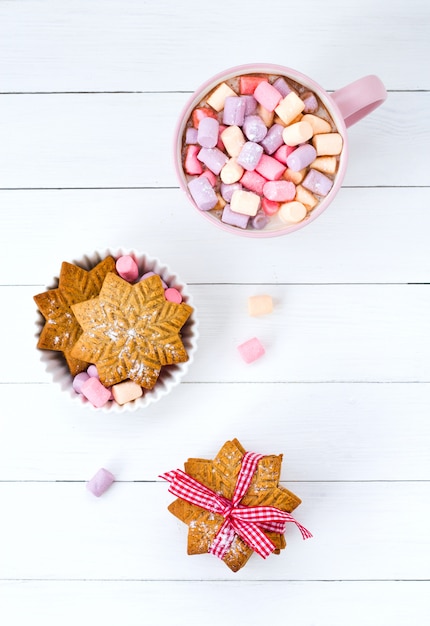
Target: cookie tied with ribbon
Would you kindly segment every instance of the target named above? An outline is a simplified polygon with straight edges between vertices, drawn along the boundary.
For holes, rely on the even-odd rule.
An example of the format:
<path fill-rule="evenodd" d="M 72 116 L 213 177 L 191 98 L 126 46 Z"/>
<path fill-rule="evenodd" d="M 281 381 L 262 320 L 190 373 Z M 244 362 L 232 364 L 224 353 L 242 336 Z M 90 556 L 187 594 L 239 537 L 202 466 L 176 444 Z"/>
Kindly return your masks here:
<path fill-rule="evenodd" d="M 284 534 L 288 523 L 295 523 L 305 540 L 313 535 L 294 519 L 291 512 L 302 502 L 297 496 L 279 484 L 282 455 L 263 455 L 245 451 L 237 439 L 226 442 L 213 460 L 191 458 L 184 465 L 184 470 L 174 470 L 159 476 L 169 482 L 169 492 L 178 497 L 168 508 L 170 512 L 188 525 L 188 554 L 211 553 L 223 560 L 230 569 L 235 572 L 242 568 L 254 552 L 265 558 L 273 553 L 278 554 L 286 545 Z"/>

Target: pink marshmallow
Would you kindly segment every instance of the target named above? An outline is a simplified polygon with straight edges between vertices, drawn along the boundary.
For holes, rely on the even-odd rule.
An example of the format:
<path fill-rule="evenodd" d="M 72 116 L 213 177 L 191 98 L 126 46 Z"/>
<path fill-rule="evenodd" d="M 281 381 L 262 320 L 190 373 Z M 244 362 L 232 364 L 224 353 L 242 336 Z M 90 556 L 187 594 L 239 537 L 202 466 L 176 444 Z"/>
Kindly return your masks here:
<path fill-rule="evenodd" d="M 192 144 L 187 146 L 185 156 L 184 165 L 186 172 L 190 175 L 200 175 L 203 171 L 203 167 L 199 160 L 197 159 L 197 155 L 200 150 L 200 146 Z"/>
<path fill-rule="evenodd" d="M 263 154 L 256 168 L 256 172 L 258 173 L 268 180 L 274 181 L 275 180 L 279 180 L 282 176 L 286 169 L 285 165 L 283 164 L 275 158 L 265 154 Z"/>
<path fill-rule="evenodd" d="M 97 472 L 86 484 L 87 489 L 94 495 L 99 498 L 112 484 L 115 480 L 113 474 L 106 469 L 101 467 Z"/>
<path fill-rule="evenodd" d="M 169 288 L 164 291 L 164 293 L 165 299 L 170 302 L 176 303 L 179 304 L 182 302 L 182 296 L 180 292 L 177 289 L 173 288 Z"/>
<path fill-rule="evenodd" d="M 267 182 L 265 178 L 256 172 L 254 171 L 246 171 L 240 180 L 241 185 L 245 188 L 258 194 L 261 195 L 263 194 L 263 188 L 265 183 Z"/>
<path fill-rule="evenodd" d="M 280 202 L 286 202 L 291 201 L 295 198 L 296 192 L 296 187 L 293 182 L 282 180 L 276 181 L 269 181 L 264 185 L 263 189 L 263 193 L 266 198 L 271 201 Z"/>
<path fill-rule="evenodd" d="M 282 98 L 282 94 L 272 85 L 268 82 L 260 82 L 257 86 L 254 92 L 254 97 L 263 107 L 269 111 L 274 111 L 277 106 Z"/>
<path fill-rule="evenodd" d="M 246 363 L 250 363 L 256 360 L 265 354 L 265 350 L 259 339 L 255 337 L 250 339 L 242 344 L 238 346 L 238 350 L 241 356 Z"/>
<path fill-rule="evenodd" d="M 111 398 L 111 391 L 102 385 L 98 378 L 94 377 L 89 377 L 83 384 L 81 388 L 82 394 L 92 403 L 94 407 L 99 408 L 105 405 Z"/>
<path fill-rule="evenodd" d="M 129 282 L 133 282 L 138 278 L 139 272 L 137 264 L 135 260 L 129 255 L 122 255 L 116 262 L 116 269 L 120 277 Z"/>

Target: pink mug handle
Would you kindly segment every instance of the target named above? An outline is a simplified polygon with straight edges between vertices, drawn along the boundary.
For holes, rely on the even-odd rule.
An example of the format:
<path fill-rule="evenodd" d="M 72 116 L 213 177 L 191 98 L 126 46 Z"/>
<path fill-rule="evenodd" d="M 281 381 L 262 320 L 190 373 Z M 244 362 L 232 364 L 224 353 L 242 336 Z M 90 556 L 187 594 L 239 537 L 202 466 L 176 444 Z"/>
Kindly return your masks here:
<path fill-rule="evenodd" d="M 357 80 L 330 94 L 337 105 L 345 121 L 347 127 L 351 126 L 367 115 L 383 103 L 387 96 L 386 90 L 380 79 L 374 75 L 368 75 Z"/>

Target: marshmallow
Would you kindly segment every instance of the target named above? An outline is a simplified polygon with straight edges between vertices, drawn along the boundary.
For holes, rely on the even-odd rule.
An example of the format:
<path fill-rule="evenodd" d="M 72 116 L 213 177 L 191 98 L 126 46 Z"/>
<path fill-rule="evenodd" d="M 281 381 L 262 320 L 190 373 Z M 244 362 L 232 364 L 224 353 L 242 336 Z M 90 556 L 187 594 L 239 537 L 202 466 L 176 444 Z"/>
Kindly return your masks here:
<path fill-rule="evenodd" d="M 319 134 L 314 136 L 312 140 L 313 146 L 316 148 L 317 156 L 326 155 L 338 155 L 342 152 L 343 142 L 341 135 L 338 133 L 326 133 L 324 134 Z"/>
<path fill-rule="evenodd" d="M 202 164 L 198 161 L 197 156 L 200 150 L 200 146 L 193 144 L 187 146 L 185 155 L 184 164 L 185 171 L 190 175 L 200 175 L 203 171 Z"/>
<path fill-rule="evenodd" d="M 223 123 L 228 126 L 229 125 L 235 125 L 240 126 L 243 124 L 245 117 L 246 101 L 236 95 L 230 96 L 225 99 L 223 115 Z"/>
<path fill-rule="evenodd" d="M 274 81 L 273 86 L 274 87 L 281 93 L 282 97 L 284 97 L 288 95 L 292 90 L 285 79 L 283 77 L 279 77 Z"/>
<path fill-rule="evenodd" d="M 111 391 L 102 385 L 102 384 L 97 377 L 89 377 L 82 385 L 81 389 L 82 395 L 88 399 L 92 403 L 94 407 L 99 408 L 105 405 L 111 398 Z"/>
<path fill-rule="evenodd" d="M 249 221 L 249 215 L 242 214 L 232 211 L 230 205 L 226 204 L 224 208 L 222 213 L 221 220 L 224 223 L 235 226 L 241 228 L 246 229 Z"/>
<path fill-rule="evenodd" d="M 294 171 L 299 171 L 305 168 L 312 163 L 315 159 L 317 155 L 317 150 L 311 145 L 306 143 L 299 146 L 289 155 L 287 159 L 287 166 Z"/>
<path fill-rule="evenodd" d="M 112 484 L 115 480 L 113 474 L 106 469 L 101 467 L 97 472 L 86 484 L 87 489 L 94 495 L 99 498 Z"/>
<path fill-rule="evenodd" d="M 202 175 L 197 178 L 191 179 L 188 183 L 188 188 L 198 208 L 206 211 L 214 208 L 218 202 L 218 198 L 212 186 L 206 177 Z"/>
<path fill-rule="evenodd" d="M 240 180 L 241 185 L 248 190 L 256 193 L 261 196 L 263 193 L 263 188 L 267 180 L 261 175 L 254 171 L 245 171 L 245 172 Z"/>
<path fill-rule="evenodd" d="M 135 260 L 129 255 L 123 255 L 118 258 L 116 262 L 116 269 L 120 277 L 129 282 L 133 282 L 138 278 L 139 272 L 137 264 Z"/>
<path fill-rule="evenodd" d="M 318 101 L 316 97 L 313 93 L 309 92 L 310 93 L 302 94 L 302 99 L 305 105 L 304 110 L 305 113 L 314 113 L 318 111 L 319 106 Z"/>
<path fill-rule="evenodd" d="M 199 107 L 194 110 L 192 114 L 192 120 L 194 128 L 198 129 L 199 124 L 202 119 L 208 116 L 216 118 L 216 114 L 211 108 L 207 107 Z"/>
<path fill-rule="evenodd" d="M 215 147 L 213 148 L 201 148 L 197 156 L 198 159 L 202 162 L 216 175 L 218 175 L 228 159 L 227 155 L 225 155 L 219 148 Z"/>
<path fill-rule="evenodd" d="M 73 390 L 77 393 L 80 394 L 82 393 L 82 386 L 85 381 L 89 378 L 89 376 L 87 372 L 81 372 L 74 376 L 72 383 Z"/>
<path fill-rule="evenodd" d="M 288 125 L 303 111 L 305 105 L 303 101 L 292 91 L 288 95 L 283 98 L 275 109 L 276 113 L 283 122 Z"/>
<path fill-rule="evenodd" d="M 264 212 L 269 217 L 274 215 L 278 212 L 280 204 L 278 202 L 267 199 L 269 198 L 263 197 L 261 200 L 261 207 Z"/>
<path fill-rule="evenodd" d="M 259 210 L 256 215 L 252 218 L 252 225 L 254 229 L 260 230 L 262 229 L 268 224 L 269 220 L 269 216 L 261 210 Z"/>
<path fill-rule="evenodd" d="M 306 176 L 302 183 L 305 188 L 319 196 L 326 196 L 332 187 L 333 185 L 333 180 L 326 176 L 322 173 L 316 170 L 311 169 Z"/>
<path fill-rule="evenodd" d="M 259 195 L 249 191 L 239 190 L 233 193 L 230 205 L 231 210 L 237 213 L 244 214 L 250 216 L 255 216 L 260 206 L 260 199 Z"/>
<path fill-rule="evenodd" d="M 271 155 L 279 148 L 284 144 L 283 135 L 282 137 L 284 126 L 275 123 L 270 127 L 268 132 L 264 139 L 260 142 L 264 150 L 267 154 Z"/>
<path fill-rule="evenodd" d="M 242 75 L 239 79 L 239 89 L 241 94 L 249 94 L 249 95 L 253 94 L 257 86 L 262 82 L 268 82 L 267 79 L 268 78 L 249 75 Z"/>
<path fill-rule="evenodd" d="M 268 82 L 263 81 L 258 84 L 253 94 L 258 103 L 262 105 L 266 110 L 270 111 L 274 111 L 277 106 L 282 98 L 282 94 L 272 85 Z"/>
<path fill-rule="evenodd" d="M 297 201 L 292 201 L 281 205 L 278 214 L 280 218 L 283 222 L 293 224 L 298 223 L 304 219 L 307 214 L 306 207 L 301 203 Z"/>
<path fill-rule="evenodd" d="M 197 142 L 197 135 L 198 131 L 196 128 L 192 127 L 188 127 L 186 130 L 185 137 L 185 143 L 188 144 L 196 144 Z"/>
<path fill-rule="evenodd" d="M 112 392 L 114 400 L 120 405 L 130 402 L 142 396 L 143 394 L 143 390 L 141 386 L 130 380 L 126 380 L 112 386 Z"/>
<path fill-rule="evenodd" d="M 221 83 L 207 99 L 207 103 L 214 109 L 219 112 L 224 108 L 225 101 L 227 97 L 232 97 L 237 95 L 225 82 Z"/>
<path fill-rule="evenodd" d="M 296 192 L 296 186 L 291 182 L 283 180 L 279 180 L 275 181 L 270 181 L 266 182 L 263 188 L 263 194 L 268 200 L 278 202 L 286 202 L 291 201 L 295 198 Z"/>
<path fill-rule="evenodd" d="M 224 200 L 228 203 L 231 201 L 231 198 L 234 192 L 234 191 L 242 189 L 242 185 L 241 183 L 237 183 L 229 184 L 221 183 L 220 188 L 221 195 Z"/>
<path fill-rule="evenodd" d="M 243 132 L 246 137 L 249 141 L 257 142 L 261 142 L 266 136 L 268 131 L 267 127 L 262 120 L 259 115 L 250 115 L 245 117 L 243 125 Z"/>
<path fill-rule="evenodd" d="M 332 130 L 330 123 L 326 120 L 318 116 L 311 114 L 305 114 L 301 121 L 309 123 L 312 127 L 315 135 L 323 133 L 330 133 Z"/>
<path fill-rule="evenodd" d="M 197 134 L 197 140 L 200 146 L 208 148 L 213 148 L 217 145 L 218 139 L 219 128 L 219 124 L 218 120 L 208 116 L 201 120 L 199 124 Z"/>
<path fill-rule="evenodd" d="M 247 141 L 243 146 L 237 158 L 238 164 L 242 166 L 246 170 L 251 171 L 255 169 L 263 153 L 263 147 L 257 143 L 249 141 Z"/>
<path fill-rule="evenodd" d="M 87 373 L 89 377 L 95 377 L 99 378 L 99 376 L 97 368 L 95 364 L 90 364 L 87 369 L 86 372 Z"/>
<path fill-rule="evenodd" d="M 173 302 L 179 304 L 182 302 L 182 296 L 180 292 L 176 289 L 172 287 L 168 287 L 170 288 L 165 289 L 164 294 L 166 301 Z"/>
<path fill-rule="evenodd" d="M 246 363 L 250 363 L 256 360 L 265 354 L 265 350 L 258 338 L 254 337 L 238 346 L 238 350 L 241 356 Z"/>
<path fill-rule="evenodd" d="M 231 157 L 227 162 L 222 169 L 220 173 L 220 177 L 222 182 L 226 184 L 232 184 L 238 182 L 242 176 L 244 172 L 244 168 L 238 163 L 237 158 Z"/>
<path fill-rule="evenodd" d="M 246 139 L 242 131 L 239 127 L 235 125 L 231 125 L 221 132 L 220 137 L 229 156 L 234 157 L 238 156 L 246 141 Z"/>
<path fill-rule="evenodd" d="M 255 114 L 257 110 L 257 102 L 253 96 L 254 95 L 250 95 L 246 94 L 247 95 L 241 95 L 240 98 L 245 101 L 245 116 L 247 116 Z"/>
<path fill-rule="evenodd" d="M 285 165 L 280 162 L 276 159 L 268 155 L 263 154 L 255 169 L 256 172 L 268 180 L 279 180 L 282 176 L 286 169 Z"/>
<path fill-rule="evenodd" d="M 309 191 L 304 187 L 302 185 L 298 185 L 296 188 L 295 200 L 301 203 L 305 206 L 308 211 L 312 210 L 318 203 L 318 199 Z"/>
<path fill-rule="evenodd" d="M 273 298 L 269 295 L 257 295 L 255 296 L 250 296 L 248 299 L 248 312 L 250 316 L 256 316 L 265 315 L 272 312 L 273 308 Z"/>
<path fill-rule="evenodd" d="M 310 168 L 315 169 L 329 175 L 334 175 L 337 169 L 337 160 L 335 156 L 325 156 L 321 157 L 317 157 L 310 165 Z"/>
<path fill-rule="evenodd" d="M 313 129 L 311 125 L 305 121 L 306 122 L 300 121 L 284 128 L 282 135 L 284 141 L 287 146 L 296 146 L 305 142 L 309 140 L 313 135 Z"/>

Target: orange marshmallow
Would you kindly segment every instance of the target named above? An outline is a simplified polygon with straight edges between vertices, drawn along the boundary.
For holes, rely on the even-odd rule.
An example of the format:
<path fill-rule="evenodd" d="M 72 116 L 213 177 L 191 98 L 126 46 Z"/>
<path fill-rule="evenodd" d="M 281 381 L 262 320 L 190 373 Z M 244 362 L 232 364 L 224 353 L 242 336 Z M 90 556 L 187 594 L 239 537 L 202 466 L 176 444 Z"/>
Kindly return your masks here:
<path fill-rule="evenodd" d="M 313 145 L 317 152 L 317 156 L 326 155 L 338 155 L 342 152 L 343 142 L 341 135 L 338 133 L 327 133 L 325 134 L 319 134 L 314 136 L 312 140 Z"/>
<path fill-rule="evenodd" d="M 222 182 L 226 184 L 232 184 L 239 181 L 242 176 L 244 172 L 243 167 L 239 165 L 236 158 L 232 156 L 223 167 L 220 172 L 220 177 Z"/>
<path fill-rule="evenodd" d="M 284 123 L 287 124 L 291 123 L 303 110 L 305 106 L 304 102 L 293 92 L 290 92 L 279 104 L 275 109 L 275 113 L 279 116 Z"/>
<path fill-rule="evenodd" d="M 305 121 L 299 121 L 288 126 L 283 130 L 282 135 L 284 142 L 287 146 L 296 146 L 309 140 L 313 135 L 313 129 L 311 125 Z"/>
<path fill-rule="evenodd" d="M 217 87 L 207 99 L 206 102 L 214 109 L 219 112 L 224 108 L 225 98 L 232 96 L 237 96 L 237 94 L 224 82 Z"/>
<path fill-rule="evenodd" d="M 307 209 L 301 202 L 293 201 L 282 204 L 279 210 L 278 214 L 280 218 L 283 222 L 293 224 L 298 223 L 304 219 L 307 214 Z"/>
<path fill-rule="evenodd" d="M 307 114 L 302 117 L 302 121 L 309 123 L 312 127 L 315 134 L 330 133 L 332 131 L 332 127 L 328 121 L 316 115 L 311 114 Z"/>
<path fill-rule="evenodd" d="M 273 308 L 273 301 L 271 295 L 257 295 L 255 296 L 250 296 L 248 299 L 248 312 L 250 316 L 258 316 L 267 314 L 272 312 Z"/>
<path fill-rule="evenodd" d="M 322 172 L 326 174 L 333 175 L 335 174 L 337 167 L 337 160 L 335 156 L 321 156 L 323 157 L 318 157 L 310 164 L 310 168 L 312 168 Z"/>
<path fill-rule="evenodd" d="M 120 405 L 130 402 L 142 396 L 143 392 L 142 388 L 137 384 L 130 380 L 126 380 L 122 382 L 114 385 L 111 388 L 114 399 Z"/>
<path fill-rule="evenodd" d="M 266 127 L 270 128 L 273 124 L 274 118 L 274 112 L 268 110 L 260 104 L 258 104 L 257 109 L 257 113 L 260 117 L 266 126 Z"/>
<path fill-rule="evenodd" d="M 246 139 L 240 127 L 236 125 L 232 125 L 227 127 L 222 131 L 220 136 L 224 146 L 228 154 L 232 157 L 237 157 L 246 141 Z"/>
<path fill-rule="evenodd" d="M 312 210 L 318 204 L 318 200 L 311 192 L 301 185 L 298 185 L 296 188 L 295 200 L 303 204 L 308 210 Z"/>
<path fill-rule="evenodd" d="M 307 171 L 307 169 L 306 168 L 299 171 L 294 171 L 289 168 L 287 168 L 283 175 L 283 178 L 288 181 L 292 182 L 296 185 L 300 184 L 304 179 L 306 175 Z"/>

